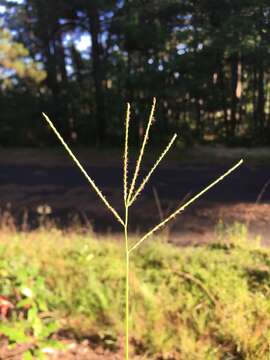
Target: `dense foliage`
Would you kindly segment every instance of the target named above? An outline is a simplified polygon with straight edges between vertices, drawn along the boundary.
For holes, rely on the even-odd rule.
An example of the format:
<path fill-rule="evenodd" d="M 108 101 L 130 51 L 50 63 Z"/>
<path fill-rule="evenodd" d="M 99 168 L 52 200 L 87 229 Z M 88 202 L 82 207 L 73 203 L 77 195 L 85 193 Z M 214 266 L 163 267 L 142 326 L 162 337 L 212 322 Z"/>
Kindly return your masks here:
<path fill-rule="evenodd" d="M 222 0 L 218 1 L 208 0 L 134 0 L 130 1 L 116 0 L 72 0 L 68 1 L 58 0 L 1 0 L 0 13 L 1 19 L 0 46 L 1 88 L 0 101 L 1 109 L 0 138 L 1 144 L 10 145 L 18 144 L 41 145 L 50 143 L 46 130 L 37 122 L 42 110 L 52 117 L 68 139 L 76 144 L 93 145 L 101 144 L 118 145 L 125 101 L 132 101 L 141 116 L 154 95 L 158 98 L 159 136 L 155 138 L 158 143 L 165 141 L 171 132 L 177 130 L 187 143 L 213 141 L 247 145 L 269 143 L 270 125 L 269 55 L 270 49 L 270 6 L 267 0 Z M 132 140 L 135 145 L 140 139 L 142 124 L 142 120 L 135 123 L 132 132 Z M 15 46 L 2 46 L 7 40 Z"/>
<path fill-rule="evenodd" d="M 265 360 L 269 358 L 270 335 L 270 250 L 248 245 L 246 231 L 243 225 L 236 224 L 231 228 L 219 228 L 217 242 L 209 246 L 178 248 L 161 243 L 156 239 L 135 253 L 132 259 L 131 278 L 132 285 L 131 308 L 131 334 L 133 351 L 140 353 L 143 358 L 157 359 L 236 359 Z M 86 236 L 74 233 L 64 234 L 56 230 L 42 229 L 32 233 L 0 232 L 0 295 L 6 296 L 14 306 L 8 318 L 0 324 L 0 346 L 5 336 L 11 344 L 30 343 L 29 352 L 39 359 L 43 348 L 59 345 L 52 334 L 62 329 L 62 333 L 82 339 L 91 336 L 112 349 L 117 349 L 123 332 L 124 298 L 124 253 L 121 245 L 116 242 L 95 240 L 91 234 Z"/>

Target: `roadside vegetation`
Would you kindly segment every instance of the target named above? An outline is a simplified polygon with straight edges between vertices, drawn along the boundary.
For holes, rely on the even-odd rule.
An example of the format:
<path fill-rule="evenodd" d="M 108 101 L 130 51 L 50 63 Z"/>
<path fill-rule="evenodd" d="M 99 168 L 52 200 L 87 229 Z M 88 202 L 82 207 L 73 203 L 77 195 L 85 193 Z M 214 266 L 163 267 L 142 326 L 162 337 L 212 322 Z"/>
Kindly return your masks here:
<path fill-rule="evenodd" d="M 131 279 L 131 322 L 130 335 L 132 352 L 145 358 L 164 359 L 267 359 L 270 343 L 270 251 L 261 247 L 258 239 L 254 242 L 247 242 L 248 233 L 244 225 L 237 224 L 227 227 L 221 223 L 217 230 L 216 242 L 204 246 L 179 248 L 165 243 L 156 238 L 148 242 L 136 252 L 130 269 Z M 113 351 L 117 352 L 123 338 L 125 270 L 125 256 L 121 243 L 111 237 L 98 238 L 92 233 L 82 233 L 78 231 L 63 232 L 54 228 L 42 227 L 36 231 L 27 233 L 5 230 L 0 232 L 0 294 L 13 304 L 3 316 L 0 324 L 1 340 L 8 340 L 10 345 L 28 344 L 23 359 L 45 358 L 44 349 L 50 347 L 61 347 L 61 334 L 77 339 L 91 338 Z"/>

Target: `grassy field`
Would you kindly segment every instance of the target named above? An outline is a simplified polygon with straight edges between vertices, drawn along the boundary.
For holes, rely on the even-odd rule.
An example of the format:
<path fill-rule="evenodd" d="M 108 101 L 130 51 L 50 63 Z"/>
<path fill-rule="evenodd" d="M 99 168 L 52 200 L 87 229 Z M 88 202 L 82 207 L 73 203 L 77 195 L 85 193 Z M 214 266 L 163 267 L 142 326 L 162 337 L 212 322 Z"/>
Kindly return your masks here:
<path fill-rule="evenodd" d="M 270 251 L 255 244 L 247 244 L 245 227 L 236 223 L 233 228 L 219 228 L 216 242 L 206 246 L 180 248 L 169 245 L 156 238 L 149 242 L 133 255 L 131 269 L 131 340 L 133 353 L 145 359 L 251 359 L 269 359 L 270 339 Z M 25 352 L 23 359 L 45 358 L 42 349 L 59 345 L 60 334 L 77 339 L 92 338 L 103 346 L 117 352 L 123 335 L 124 295 L 124 254 L 122 244 L 109 237 L 97 238 L 92 234 L 83 234 L 78 231 L 64 233 L 55 229 L 43 228 L 28 234 L 5 230 L 0 232 L 0 294 L 6 296 L 15 307 L 0 325 L 2 340 L 7 338 L 10 344 L 26 343 L 31 344 L 31 349 Z"/>

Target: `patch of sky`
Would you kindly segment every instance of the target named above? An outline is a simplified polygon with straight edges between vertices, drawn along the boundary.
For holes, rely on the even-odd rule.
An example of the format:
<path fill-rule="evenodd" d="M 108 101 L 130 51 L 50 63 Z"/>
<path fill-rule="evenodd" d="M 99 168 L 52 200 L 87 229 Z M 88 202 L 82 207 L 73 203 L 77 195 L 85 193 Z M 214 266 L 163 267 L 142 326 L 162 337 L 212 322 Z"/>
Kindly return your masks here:
<path fill-rule="evenodd" d="M 77 40 L 76 44 L 76 48 L 80 51 L 85 51 L 89 49 L 91 45 L 91 40 L 90 36 L 86 33 L 84 34 L 82 34 L 80 38 Z"/>
<path fill-rule="evenodd" d="M 7 2 L 15 3 L 22 4 L 24 3 L 24 0 L 7 0 Z"/>
<path fill-rule="evenodd" d="M 64 46 L 67 47 L 72 44 L 74 44 L 77 50 L 83 54 L 81 55 L 85 58 L 87 58 L 90 56 L 83 53 L 87 52 L 91 46 L 91 39 L 88 33 L 79 31 L 77 31 L 73 33 L 68 33 L 64 36 L 63 41 Z"/>
<path fill-rule="evenodd" d="M 0 77 L 2 79 L 9 78 L 15 75 L 15 70 L 13 69 L 2 69 Z"/>
<path fill-rule="evenodd" d="M 114 44 L 111 49 L 110 52 L 110 53 L 114 52 L 118 52 L 119 50 L 119 46 L 116 44 Z"/>
<path fill-rule="evenodd" d="M 185 44 L 179 44 L 176 46 L 177 52 L 180 56 L 181 55 L 185 54 L 187 52 L 188 48 L 189 47 Z"/>
<path fill-rule="evenodd" d="M 68 75 L 72 75 L 74 70 L 72 66 L 70 65 L 66 65 L 66 68 Z"/>

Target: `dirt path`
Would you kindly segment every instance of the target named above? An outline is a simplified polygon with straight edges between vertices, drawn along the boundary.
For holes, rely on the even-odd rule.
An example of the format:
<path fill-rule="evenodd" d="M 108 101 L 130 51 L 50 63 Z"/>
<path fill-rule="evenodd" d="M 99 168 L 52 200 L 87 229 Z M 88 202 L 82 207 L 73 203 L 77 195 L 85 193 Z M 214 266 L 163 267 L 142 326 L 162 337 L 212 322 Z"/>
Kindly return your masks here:
<path fill-rule="evenodd" d="M 71 224 L 74 219 L 79 217 L 81 222 L 88 223 L 98 232 L 117 232 L 121 230 L 112 217 L 89 187 L 86 181 L 75 166 L 68 162 L 61 165 L 47 162 L 40 164 L 37 159 L 24 165 L 20 162 L 16 162 L 14 157 L 0 161 L 0 208 L 11 212 L 19 224 L 25 222 L 32 227 L 36 226 L 41 217 L 42 205 L 48 204 L 51 214 L 47 217 L 56 220 L 65 226 Z M 266 237 L 270 230 L 270 213 L 269 209 L 270 197 L 270 166 L 263 164 L 257 166 L 252 162 L 248 161 L 213 189 L 177 219 L 172 228 L 174 241 L 185 243 L 195 239 L 199 241 L 204 241 L 214 229 L 217 222 L 220 218 L 230 221 L 243 221 L 251 225 L 252 231 L 260 230 Z M 131 229 L 136 232 L 144 231 L 159 220 L 159 214 L 153 188 L 158 196 L 164 215 L 177 206 L 181 200 L 194 194 L 227 170 L 235 160 L 215 162 L 210 164 L 191 163 L 193 164 L 171 162 L 170 166 L 162 167 L 157 171 L 132 210 L 133 221 L 131 221 Z M 122 212 L 122 169 L 114 164 L 110 165 L 108 160 L 106 165 L 92 166 L 86 166 L 87 170 L 120 213 Z M 255 204 L 259 197 L 261 205 Z M 146 174 L 144 169 L 142 175 Z"/>
<path fill-rule="evenodd" d="M 10 186 L 29 190 L 33 193 L 40 188 L 40 195 L 45 202 L 47 194 L 56 196 L 60 192 L 74 191 L 80 190 L 88 194 L 88 186 L 86 181 L 75 167 L 71 165 L 67 166 L 52 166 L 32 165 L 0 164 L 0 178 L 1 204 L 3 204 L 3 192 Z M 176 196 L 180 199 L 188 193 L 194 193 L 219 176 L 229 168 L 228 164 L 217 164 L 207 165 L 194 164 L 190 165 L 185 165 L 173 168 L 162 168 L 154 174 L 151 181 L 144 191 L 146 196 L 151 195 L 153 186 L 156 187 L 160 196 L 174 200 Z M 235 202 L 251 202 L 255 201 L 266 182 L 270 180 L 270 166 L 266 165 L 257 166 L 244 164 L 233 174 L 225 180 L 217 187 L 207 194 L 207 201 L 224 203 Z M 101 188 L 108 192 L 116 192 L 122 183 L 122 171 L 119 167 L 108 166 L 104 167 L 100 166 L 92 167 L 86 166 L 87 170 Z M 270 201 L 270 189 L 266 189 L 263 196 L 263 201 Z M 143 177 L 146 173 L 145 168 L 142 172 Z"/>

